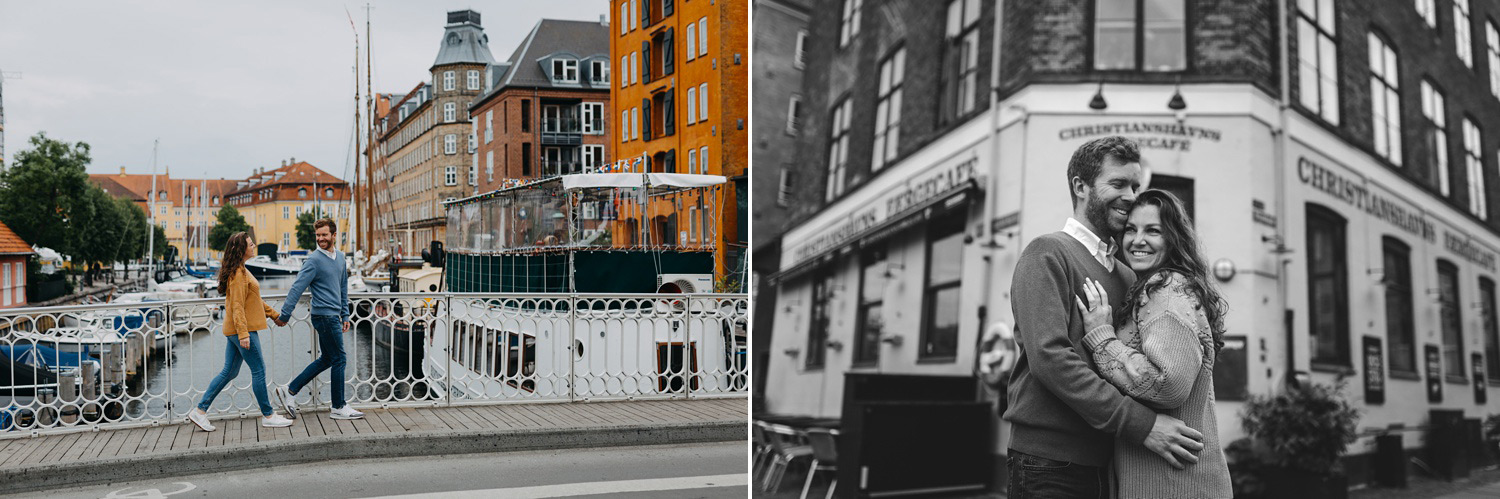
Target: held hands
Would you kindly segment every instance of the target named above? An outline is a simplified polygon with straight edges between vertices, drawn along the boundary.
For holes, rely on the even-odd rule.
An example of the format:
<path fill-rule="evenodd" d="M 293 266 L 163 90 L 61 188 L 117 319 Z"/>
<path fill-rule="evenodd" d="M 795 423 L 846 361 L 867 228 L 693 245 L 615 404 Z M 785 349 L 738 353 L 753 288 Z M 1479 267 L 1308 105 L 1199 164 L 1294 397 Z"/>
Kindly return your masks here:
<path fill-rule="evenodd" d="M 342 331 L 344 332 L 348 332 L 351 328 L 351 322 L 349 321 L 344 321 L 342 324 Z"/>
<path fill-rule="evenodd" d="M 1153 427 L 1143 443 L 1145 447 L 1163 458 L 1176 469 L 1185 469 L 1185 463 L 1193 464 L 1198 462 L 1197 453 L 1204 448 L 1202 433 L 1188 426 L 1180 420 L 1163 414 L 1157 414 Z"/>
<path fill-rule="evenodd" d="M 1086 277 L 1083 286 L 1084 297 L 1087 301 L 1074 296 L 1084 320 L 1084 332 L 1090 331 L 1097 327 L 1113 324 L 1112 308 L 1109 304 L 1107 293 L 1099 283 Z"/>
<path fill-rule="evenodd" d="M 242 349 L 249 349 L 251 345 L 249 337 L 245 336 L 240 338 L 239 343 Z"/>

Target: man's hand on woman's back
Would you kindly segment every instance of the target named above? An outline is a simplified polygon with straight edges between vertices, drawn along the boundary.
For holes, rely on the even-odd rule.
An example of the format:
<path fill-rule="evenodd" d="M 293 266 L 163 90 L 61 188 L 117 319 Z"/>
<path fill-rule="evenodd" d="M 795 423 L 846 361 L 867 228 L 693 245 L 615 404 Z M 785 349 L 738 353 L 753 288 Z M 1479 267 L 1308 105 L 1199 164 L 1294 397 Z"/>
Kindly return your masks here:
<path fill-rule="evenodd" d="M 1154 425 L 1143 443 L 1146 448 L 1157 454 L 1170 463 L 1174 468 L 1181 469 L 1185 468 L 1184 462 L 1191 464 L 1198 462 L 1197 453 L 1204 448 L 1202 433 L 1190 427 L 1180 420 L 1164 414 L 1157 414 Z"/>

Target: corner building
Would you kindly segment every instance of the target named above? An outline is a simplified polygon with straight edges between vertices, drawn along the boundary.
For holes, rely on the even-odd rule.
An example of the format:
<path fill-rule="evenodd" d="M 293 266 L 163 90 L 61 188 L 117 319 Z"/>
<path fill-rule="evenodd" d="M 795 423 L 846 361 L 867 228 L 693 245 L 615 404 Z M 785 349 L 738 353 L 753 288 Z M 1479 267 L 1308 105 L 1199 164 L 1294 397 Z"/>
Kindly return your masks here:
<path fill-rule="evenodd" d="M 1500 410 L 1500 338 L 1495 319 L 1500 216 L 1495 203 L 1500 114 L 1500 5 L 1476 2 L 1222 1 L 1098 2 L 952 0 L 935 9 L 923 2 L 827 0 L 813 7 L 808 66 L 804 90 L 807 118 L 797 154 L 824 181 L 798 191 L 798 201 L 823 207 L 785 233 L 776 275 L 775 333 L 769 353 L 766 411 L 839 418 L 845 372 L 970 375 L 978 372 L 976 349 L 985 331 L 1011 329 L 1010 276 L 1021 251 L 1034 237 L 1060 229 L 1072 211 L 1065 180 L 1067 163 L 1076 147 L 1095 138 L 1119 134 L 1139 140 L 1152 187 L 1169 190 L 1185 200 L 1228 306 L 1226 345 L 1214 368 L 1221 443 L 1244 437 L 1239 415 L 1249 395 L 1275 393 L 1293 378 L 1328 384 L 1348 375 L 1345 397 L 1361 410 L 1360 428 L 1396 428 L 1408 456 L 1425 456 L 1426 429 L 1442 417 L 1483 418 Z M 1373 481 L 1375 438 L 1367 431 L 1347 449 L 1344 464 L 1351 485 Z M 1003 469 L 1008 425 L 995 418 L 995 469 Z"/>

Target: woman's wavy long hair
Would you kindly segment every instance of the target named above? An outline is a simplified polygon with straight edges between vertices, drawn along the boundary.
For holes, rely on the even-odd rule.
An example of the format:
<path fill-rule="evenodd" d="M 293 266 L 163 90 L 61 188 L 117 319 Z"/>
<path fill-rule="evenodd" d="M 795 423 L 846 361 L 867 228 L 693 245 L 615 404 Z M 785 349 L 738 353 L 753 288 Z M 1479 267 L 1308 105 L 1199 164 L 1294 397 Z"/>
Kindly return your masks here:
<path fill-rule="evenodd" d="M 1190 218 L 1182 202 L 1172 193 L 1156 189 L 1148 189 L 1137 196 L 1134 209 L 1149 205 L 1157 207 L 1160 215 L 1161 227 L 1165 242 L 1165 256 L 1160 266 L 1148 274 L 1139 276 L 1135 284 L 1127 291 L 1125 305 L 1118 311 L 1117 322 L 1132 317 L 1142 297 L 1161 288 L 1166 283 L 1166 279 L 1151 280 L 1157 275 L 1170 271 L 1183 275 L 1187 279 L 1186 290 L 1194 295 L 1203 309 L 1212 331 L 1215 354 L 1223 347 L 1224 316 L 1227 312 L 1227 303 L 1209 278 L 1207 265 L 1201 254 L 1199 243 Z M 1128 251 L 1122 233 L 1121 252 Z"/>
<path fill-rule="evenodd" d="M 221 264 L 217 278 L 220 292 L 227 296 L 230 280 L 237 274 L 239 269 L 243 267 L 243 263 L 249 258 L 249 235 L 245 232 L 237 232 L 230 236 L 227 241 Z"/>

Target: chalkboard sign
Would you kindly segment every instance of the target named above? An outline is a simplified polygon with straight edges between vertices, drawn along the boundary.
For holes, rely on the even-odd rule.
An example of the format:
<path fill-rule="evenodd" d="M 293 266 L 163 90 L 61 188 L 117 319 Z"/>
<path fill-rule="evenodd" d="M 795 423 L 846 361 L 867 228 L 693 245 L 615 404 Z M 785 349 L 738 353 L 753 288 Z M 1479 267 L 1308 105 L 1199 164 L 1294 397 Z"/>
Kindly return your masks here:
<path fill-rule="evenodd" d="M 1380 338 L 1371 336 L 1363 336 L 1363 359 L 1364 387 L 1365 403 L 1370 404 L 1383 404 L 1385 400 L 1385 376 L 1383 346 Z"/>
<path fill-rule="evenodd" d="M 1473 389 L 1476 403 L 1483 405 L 1487 403 L 1487 387 L 1484 358 L 1482 354 L 1476 352 L 1471 355 L 1471 365 Z"/>
<path fill-rule="evenodd" d="M 1441 355 L 1438 345 L 1428 344 L 1424 346 L 1425 368 L 1426 372 L 1427 392 L 1429 402 L 1434 403 L 1442 402 L 1443 396 L 1442 390 Z"/>
<path fill-rule="evenodd" d="M 1247 360 L 1247 341 L 1245 335 L 1225 335 L 1223 339 L 1224 345 L 1220 350 L 1214 366 L 1213 381 L 1216 400 L 1223 401 L 1241 401 L 1246 400 L 1248 395 L 1247 384 L 1248 371 Z"/>

